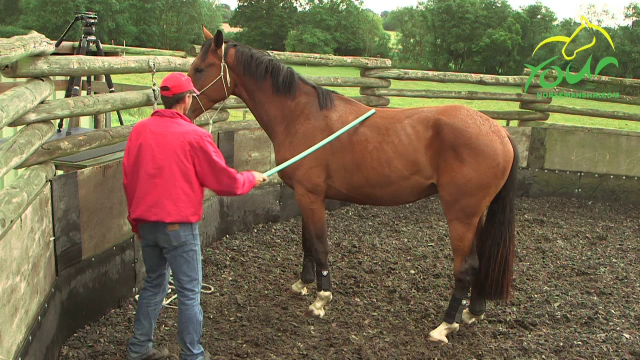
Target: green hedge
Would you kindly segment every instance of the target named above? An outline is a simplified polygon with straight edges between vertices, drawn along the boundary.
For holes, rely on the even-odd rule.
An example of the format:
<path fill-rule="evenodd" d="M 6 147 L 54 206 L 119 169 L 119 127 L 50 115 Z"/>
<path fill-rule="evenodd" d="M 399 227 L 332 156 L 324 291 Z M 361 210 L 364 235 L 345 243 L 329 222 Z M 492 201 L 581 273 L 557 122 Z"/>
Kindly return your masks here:
<path fill-rule="evenodd" d="M 0 25 L 0 38 L 8 38 L 19 35 L 24 35 L 28 34 L 30 30 L 20 28 L 20 27 L 9 25 Z"/>

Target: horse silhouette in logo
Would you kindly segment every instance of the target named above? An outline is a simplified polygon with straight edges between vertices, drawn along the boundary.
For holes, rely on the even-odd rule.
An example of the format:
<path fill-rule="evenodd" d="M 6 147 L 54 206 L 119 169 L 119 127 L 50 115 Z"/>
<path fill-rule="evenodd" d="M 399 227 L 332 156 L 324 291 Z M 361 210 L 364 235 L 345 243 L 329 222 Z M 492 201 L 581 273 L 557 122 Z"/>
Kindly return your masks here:
<path fill-rule="evenodd" d="M 534 56 L 537 50 L 544 45 L 553 42 L 565 42 L 565 45 L 562 50 L 562 54 L 566 60 L 571 60 L 575 58 L 578 52 L 585 50 L 592 47 L 596 44 L 596 35 L 593 36 L 593 41 L 589 44 L 581 47 L 574 51 L 573 55 L 571 57 L 567 56 L 566 51 L 567 48 L 571 42 L 583 29 L 588 28 L 597 30 L 601 32 L 607 39 L 615 52 L 615 47 L 609 34 L 601 27 L 590 22 L 585 16 L 581 16 L 581 24 L 575 31 L 571 37 L 561 36 L 556 36 L 548 38 L 541 42 L 536 48 L 533 53 Z"/>

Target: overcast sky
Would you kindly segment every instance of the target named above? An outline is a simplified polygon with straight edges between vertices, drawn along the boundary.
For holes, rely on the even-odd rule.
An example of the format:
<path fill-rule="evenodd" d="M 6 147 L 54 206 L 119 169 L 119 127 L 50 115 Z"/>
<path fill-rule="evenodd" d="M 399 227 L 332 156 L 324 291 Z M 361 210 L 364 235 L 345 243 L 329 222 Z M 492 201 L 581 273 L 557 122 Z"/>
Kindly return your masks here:
<path fill-rule="evenodd" d="M 589 4 L 594 4 L 598 6 L 606 6 L 613 13 L 618 15 L 618 21 L 623 22 L 622 12 L 625 6 L 635 0 L 539 0 L 545 5 L 554 11 L 559 19 L 568 18 L 576 18 L 579 20 L 581 6 Z M 377 13 L 380 13 L 386 10 L 390 11 L 396 7 L 409 6 L 416 6 L 419 0 L 364 0 L 364 5 Z M 524 6 L 535 3 L 536 0 L 506 0 L 517 10 L 520 6 Z M 218 0 L 222 3 L 229 4 L 233 10 L 237 5 L 237 0 Z"/>

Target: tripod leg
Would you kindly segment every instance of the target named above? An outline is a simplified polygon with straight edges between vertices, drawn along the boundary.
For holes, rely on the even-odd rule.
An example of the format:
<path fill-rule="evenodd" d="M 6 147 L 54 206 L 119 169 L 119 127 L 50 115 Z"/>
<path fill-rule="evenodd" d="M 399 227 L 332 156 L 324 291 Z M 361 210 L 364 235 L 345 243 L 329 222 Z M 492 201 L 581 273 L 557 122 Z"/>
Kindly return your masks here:
<path fill-rule="evenodd" d="M 74 78 L 73 88 L 72 92 L 71 97 L 76 97 L 81 95 L 81 87 L 82 77 L 79 76 Z M 83 36 L 80 41 L 80 45 L 77 54 L 80 55 L 86 55 L 87 49 L 87 39 Z M 67 127 L 67 131 L 66 136 L 71 135 L 71 127 L 79 127 L 79 118 L 71 118 L 68 123 Z"/>
<path fill-rule="evenodd" d="M 76 77 L 71 76 L 68 81 L 68 85 L 65 94 L 65 98 L 69 98 L 73 96 L 74 87 L 76 82 Z M 78 40 L 78 46 L 75 52 L 75 55 L 80 55 L 83 43 L 83 39 Z M 60 132 L 63 127 L 64 123 L 64 118 L 60 118 L 58 125 L 58 130 L 56 131 Z"/>
<path fill-rule="evenodd" d="M 109 88 L 109 93 L 115 93 L 115 90 L 112 79 L 110 75 L 111 74 L 105 74 L 105 78 L 107 82 L 108 90 Z M 104 52 L 100 41 L 96 36 L 96 44 L 97 54 L 100 56 L 104 56 Z M 122 126 L 124 125 L 123 121 L 122 116 L 119 110 L 116 110 L 119 120 L 120 125 Z"/>

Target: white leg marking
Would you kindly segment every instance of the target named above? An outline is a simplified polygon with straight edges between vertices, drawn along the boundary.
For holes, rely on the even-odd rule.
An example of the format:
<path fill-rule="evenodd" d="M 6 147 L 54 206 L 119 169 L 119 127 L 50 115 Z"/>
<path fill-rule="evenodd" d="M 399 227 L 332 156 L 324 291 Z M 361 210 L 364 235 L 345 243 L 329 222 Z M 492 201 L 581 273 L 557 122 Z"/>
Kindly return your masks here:
<path fill-rule="evenodd" d="M 465 324 L 470 324 L 476 321 L 479 321 L 484 319 L 486 314 L 482 313 L 484 314 L 478 316 L 474 315 L 467 309 L 465 309 L 462 314 L 462 319 Z"/>
<path fill-rule="evenodd" d="M 437 341 L 445 343 L 448 343 L 447 335 L 453 332 L 458 331 L 459 327 L 459 323 L 449 324 L 445 322 L 442 322 L 437 328 L 429 333 L 429 340 L 433 341 Z"/>
<path fill-rule="evenodd" d="M 308 291 L 307 289 L 307 285 L 302 282 L 302 280 L 297 280 L 299 281 L 292 285 L 292 291 L 301 295 L 307 295 Z"/>
<path fill-rule="evenodd" d="M 310 315 L 315 316 L 322 318 L 325 313 L 324 307 L 328 302 L 332 300 L 332 293 L 327 291 L 319 292 L 315 301 L 312 305 L 310 305 L 306 315 Z"/>

